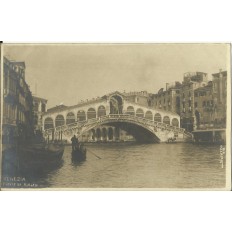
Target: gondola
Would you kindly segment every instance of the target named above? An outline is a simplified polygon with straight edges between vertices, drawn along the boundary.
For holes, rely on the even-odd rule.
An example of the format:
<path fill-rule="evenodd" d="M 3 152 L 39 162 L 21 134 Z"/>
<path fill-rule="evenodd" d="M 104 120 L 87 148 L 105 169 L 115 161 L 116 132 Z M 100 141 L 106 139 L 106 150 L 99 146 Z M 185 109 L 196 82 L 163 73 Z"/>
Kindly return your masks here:
<path fill-rule="evenodd" d="M 81 144 L 75 148 L 72 152 L 72 161 L 78 162 L 83 161 L 87 160 L 86 159 L 86 155 L 87 151 L 83 144 Z"/>
<path fill-rule="evenodd" d="M 61 161 L 64 151 L 64 145 L 60 144 L 46 144 L 48 145 L 42 144 L 34 144 L 30 145 L 24 146 L 18 149 L 18 155 L 20 163 L 20 166 L 24 166 L 26 168 L 30 167 L 31 168 L 37 168 L 49 166 L 57 163 Z"/>

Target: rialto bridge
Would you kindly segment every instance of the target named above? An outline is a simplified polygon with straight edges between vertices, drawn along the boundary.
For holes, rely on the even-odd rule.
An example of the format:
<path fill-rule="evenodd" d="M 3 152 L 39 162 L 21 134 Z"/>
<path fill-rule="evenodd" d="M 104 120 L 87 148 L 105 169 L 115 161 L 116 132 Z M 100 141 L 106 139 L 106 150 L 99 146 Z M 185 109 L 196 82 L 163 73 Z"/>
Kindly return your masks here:
<path fill-rule="evenodd" d="M 191 134 L 186 132 L 183 128 L 180 128 L 180 118 L 178 114 L 149 107 L 136 103 L 128 99 L 126 95 L 116 92 L 106 95 L 100 98 L 85 102 L 53 112 L 47 112 L 43 114 L 42 119 L 44 137 L 51 139 L 65 139 L 69 141 L 74 134 L 78 136 L 80 140 L 82 139 L 84 134 L 87 134 L 87 141 L 110 141 L 117 140 L 120 136 L 119 130 L 127 131 L 126 135 L 132 135 L 137 141 L 144 142 L 165 142 L 169 138 L 175 138 L 178 140 L 183 140 L 191 138 Z"/>

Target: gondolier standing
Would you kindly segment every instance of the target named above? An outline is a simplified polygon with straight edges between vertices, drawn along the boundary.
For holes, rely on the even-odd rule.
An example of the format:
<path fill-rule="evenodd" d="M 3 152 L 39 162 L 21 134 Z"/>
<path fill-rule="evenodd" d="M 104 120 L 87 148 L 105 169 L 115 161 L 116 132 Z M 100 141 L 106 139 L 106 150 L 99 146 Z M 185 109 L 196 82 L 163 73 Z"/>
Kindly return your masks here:
<path fill-rule="evenodd" d="M 77 146 L 77 143 L 78 141 L 75 135 L 71 138 L 72 146 L 72 151 L 76 151 L 75 150 Z"/>

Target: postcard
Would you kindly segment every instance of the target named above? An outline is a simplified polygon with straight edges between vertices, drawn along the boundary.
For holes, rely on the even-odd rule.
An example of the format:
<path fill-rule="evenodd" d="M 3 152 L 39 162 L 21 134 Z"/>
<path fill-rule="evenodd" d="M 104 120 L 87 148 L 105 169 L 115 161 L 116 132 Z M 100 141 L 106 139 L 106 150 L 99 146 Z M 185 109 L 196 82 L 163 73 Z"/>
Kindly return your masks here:
<path fill-rule="evenodd" d="M 231 190 L 231 72 L 230 44 L 222 43 L 138 43 L 70 44 L 66 43 L 52 44 L 12 44 L 2 43 L 1 49 L 1 190 L 8 190 L 153 190 Z"/>

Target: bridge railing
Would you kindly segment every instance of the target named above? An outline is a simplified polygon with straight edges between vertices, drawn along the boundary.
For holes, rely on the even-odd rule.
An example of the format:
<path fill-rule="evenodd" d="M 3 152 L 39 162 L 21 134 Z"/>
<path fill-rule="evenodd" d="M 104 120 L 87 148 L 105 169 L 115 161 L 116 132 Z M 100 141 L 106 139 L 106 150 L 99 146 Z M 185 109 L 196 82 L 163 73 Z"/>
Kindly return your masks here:
<path fill-rule="evenodd" d="M 124 120 L 124 119 L 128 121 L 138 122 L 149 126 L 155 126 L 162 129 L 172 130 L 177 132 L 186 133 L 185 130 L 185 129 L 174 126 L 160 122 L 151 120 L 146 118 L 138 117 L 134 115 L 126 114 L 111 114 L 103 116 L 97 118 L 93 118 L 88 120 L 75 122 L 75 123 L 68 124 L 49 129 L 44 130 L 48 133 L 50 133 L 54 130 L 57 131 L 61 131 L 69 128 L 86 126 L 91 125 L 95 123 L 97 123 L 97 124 L 107 120 L 107 119 L 112 120 Z"/>

